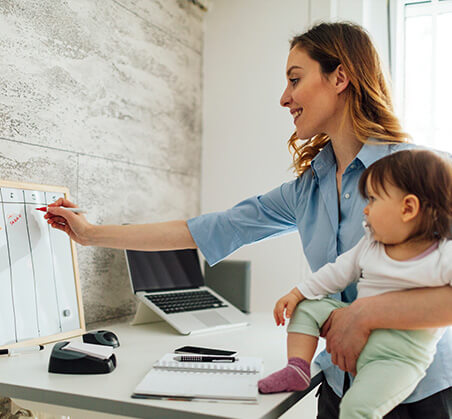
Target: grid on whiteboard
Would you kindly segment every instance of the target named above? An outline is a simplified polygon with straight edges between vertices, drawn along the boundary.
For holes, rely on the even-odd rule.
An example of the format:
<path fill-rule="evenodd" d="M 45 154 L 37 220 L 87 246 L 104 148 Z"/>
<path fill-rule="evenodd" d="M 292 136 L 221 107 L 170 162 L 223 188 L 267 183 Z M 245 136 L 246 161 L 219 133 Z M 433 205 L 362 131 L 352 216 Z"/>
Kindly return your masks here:
<path fill-rule="evenodd" d="M 5 187 L 0 188 L 0 346 L 22 346 L 30 341 L 44 343 L 73 335 L 78 335 L 84 330 L 84 323 L 77 274 L 76 260 L 74 253 L 75 249 L 67 235 L 61 231 L 51 228 L 43 217 L 44 213 L 35 209 L 40 206 L 45 206 L 64 196 L 64 192 Z"/>

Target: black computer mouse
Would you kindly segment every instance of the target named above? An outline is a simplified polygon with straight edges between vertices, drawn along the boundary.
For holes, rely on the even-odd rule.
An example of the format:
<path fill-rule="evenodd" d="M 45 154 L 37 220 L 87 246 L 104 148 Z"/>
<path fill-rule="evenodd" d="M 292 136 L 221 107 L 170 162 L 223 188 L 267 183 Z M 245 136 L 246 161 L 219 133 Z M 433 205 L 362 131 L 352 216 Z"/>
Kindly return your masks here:
<path fill-rule="evenodd" d="M 115 348 L 120 346 L 118 338 L 113 332 L 105 330 L 100 330 L 96 331 L 92 331 L 87 333 L 82 336 L 83 342 L 87 343 L 103 345 L 107 346 L 111 346 Z"/>

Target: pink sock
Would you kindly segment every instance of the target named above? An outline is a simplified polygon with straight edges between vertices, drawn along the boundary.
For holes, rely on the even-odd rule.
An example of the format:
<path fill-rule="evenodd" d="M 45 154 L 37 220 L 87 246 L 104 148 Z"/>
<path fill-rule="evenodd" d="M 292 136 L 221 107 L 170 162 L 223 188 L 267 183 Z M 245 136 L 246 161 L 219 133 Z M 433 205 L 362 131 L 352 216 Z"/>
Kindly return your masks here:
<path fill-rule="evenodd" d="M 298 357 L 293 357 L 288 360 L 288 365 L 284 368 L 274 373 L 263 379 L 259 380 L 258 387 L 260 393 L 274 393 L 306 390 L 310 383 L 310 363 Z"/>

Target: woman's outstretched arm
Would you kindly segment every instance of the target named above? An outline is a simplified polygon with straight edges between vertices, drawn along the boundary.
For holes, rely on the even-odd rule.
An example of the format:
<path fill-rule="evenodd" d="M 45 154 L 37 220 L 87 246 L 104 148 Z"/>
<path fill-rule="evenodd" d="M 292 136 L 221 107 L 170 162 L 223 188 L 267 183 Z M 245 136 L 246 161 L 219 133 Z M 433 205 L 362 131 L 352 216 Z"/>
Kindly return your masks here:
<path fill-rule="evenodd" d="M 67 233 L 75 242 L 85 245 L 122 249 L 141 250 L 147 251 L 180 249 L 197 247 L 188 228 L 186 221 L 180 220 L 158 223 L 135 225 L 96 225 L 90 224 L 82 214 L 77 214 L 66 210 L 62 207 L 76 208 L 76 205 L 66 199 L 61 199 L 48 207 L 48 212 L 45 216 L 51 226 Z"/>

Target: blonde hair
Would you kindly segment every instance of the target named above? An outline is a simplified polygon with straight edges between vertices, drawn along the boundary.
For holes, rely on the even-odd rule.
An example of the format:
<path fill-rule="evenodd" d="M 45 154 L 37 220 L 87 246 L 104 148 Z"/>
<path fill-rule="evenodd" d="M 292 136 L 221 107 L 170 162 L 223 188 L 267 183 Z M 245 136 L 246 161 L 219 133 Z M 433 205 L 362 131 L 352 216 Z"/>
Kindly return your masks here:
<path fill-rule="evenodd" d="M 378 55 L 367 33 L 361 26 L 346 22 L 322 23 L 315 26 L 306 32 L 293 38 L 291 42 L 291 49 L 296 47 L 305 50 L 311 58 L 319 63 L 323 74 L 331 74 L 341 63 L 350 83 L 345 90 L 346 98 L 346 115 L 350 116 L 353 130 L 360 142 L 366 143 L 370 137 L 390 142 L 406 142 L 409 135 L 402 131 L 401 126 L 393 111 L 391 95 L 385 80 Z M 312 160 L 327 143 L 330 139 L 326 133 L 320 133 L 309 139 L 302 141 L 294 133 L 288 141 L 288 148 L 292 155 L 294 171 L 299 175 L 303 174 L 310 166 Z"/>

